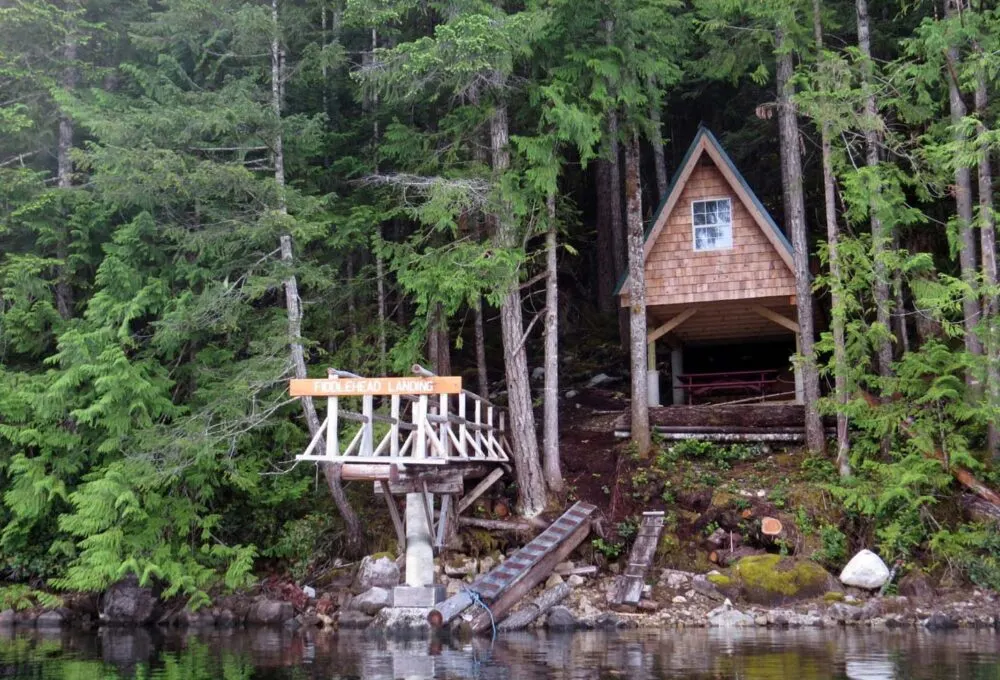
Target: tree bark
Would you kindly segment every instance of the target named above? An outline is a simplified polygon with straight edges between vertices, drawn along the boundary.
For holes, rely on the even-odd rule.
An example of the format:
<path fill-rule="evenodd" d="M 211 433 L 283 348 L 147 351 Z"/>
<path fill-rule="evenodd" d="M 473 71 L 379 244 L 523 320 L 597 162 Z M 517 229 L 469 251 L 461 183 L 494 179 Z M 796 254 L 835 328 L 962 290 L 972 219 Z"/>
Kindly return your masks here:
<path fill-rule="evenodd" d="M 557 234 L 555 192 L 547 197 L 548 228 L 546 234 L 546 288 L 543 411 L 543 470 L 546 483 L 551 491 L 558 494 L 562 493 L 564 486 L 561 468 L 559 446 L 558 385 L 559 376 L 558 347 L 558 307 L 559 303 L 557 270 Z"/>
<path fill-rule="evenodd" d="M 450 338 L 446 319 L 442 304 L 435 304 L 429 313 L 428 330 L 428 354 L 435 373 L 442 376 L 451 375 Z"/>
<path fill-rule="evenodd" d="M 485 338 L 484 317 L 482 296 L 477 291 L 473 303 L 475 346 L 478 392 L 483 398 L 488 398 L 489 394 L 488 371 L 486 357 Z M 482 223 L 480 219 L 475 219 L 473 228 L 475 237 L 478 242 L 482 241 L 483 236 L 482 229 Z"/>
<path fill-rule="evenodd" d="M 614 295 L 617 279 L 615 271 L 612 248 L 613 239 L 611 226 L 613 194 L 618 190 L 611 183 L 611 160 L 602 158 L 596 161 L 595 170 L 596 192 L 596 265 L 597 271 L 596 300 L 599 311 L 606 314 L 617 313 L 618 302 Z"/>
<path fill-rule="evenodd" d="M 647 455 L 651 447 L 651 437 L 649 419 L 647 373 L 647 328 L 645 294 L 642 211 L 639 158 L 639 138 L 636 132 L 625 149 L 626 193 L 628 222 L 629 310 L 629 335 L 631 382 L 631 439 L 641 456 Z"/>
<path fill-rule="evenodd" d="M 878 200 L 872 197 L 869 207 L 873 246 L 874 285 L 873 293 L 876 310 L 876 321 L 882 328 L 885 338 L 877 343 L 876 352 L 879 375 L 884 378 L 892 376 L 891 368 L 893 356 L 889 335 L 892 331 L 890 303 L 890 287 L 885 258 L 887 236 L 878 213 Z M 865 93 L 864 106 L 864 132 L 866 143 L 866 167 L 877 168 L 879 164 L 879 145 L 878 114 L 875 95 L 872 90 L 873 68 L 870 41 L 870 25 L 867 0 L 856 0 L 857 29 L 859 49 L 864 60 L 863 87 Z"/>
<path fill-rule="evenodd" d="M 845 332 L 845 313 L 839 255 L 839 229 L 836 210 L 836 182 L 833 168 L 831 142 L 831 123 L 824 120 L 821 125 L 821 137 L 826 227 L 827 232 L 832 316 L 831 322 L 834 347 L 833 355 L 835 383 L 835 395 L 837 406 L 837 467 L 841 477 L 848 477 L 851 473 L 849 455 L 850 451 L 849 426 L 846 410 L 849 399 L 847 380 L 848 369 Z M 814 0 L 813 6 L 815 39 L 818 53 L 823 54 L 823 35 L 820 0 Z"/>
<path fill-rule="evenodd" d="M 800 369 L 804 383 L 806 444 L 814 453 L 822 453 L 825 448 L 825 439 L 818 409 L 819 383 L 814 348 L 814 325 L 810 276 L 808 264 L 808 245 L 806 229 L 798 128 L 796 113 L 791 97 L 793 93 L 793 61 L 784 29 L 778 26 L 776 33 L 777 82 L 779 111 L 779 133 L 784 206 L 792 243 L 796 283 L 797 309 L 800 345 Z"/>
<path fill-rule="evenodd" d="M 657 191 L 657 201 L 663 201 L 667 190 L 668 182 L 665 159 L 660 106 L 659 98 L 654 96 L 656 89 L 656 81 L 650 77 L 649 82 L 650 102 L 650 120 L 652 127 L 650 142 L 653 152 Z"/>
<path fill-rule="evenodd" d="M 526 517 L 535 517 L 543 511 L 547 503 L 545 481 L 541 469 L 532 403 L 524 335 L 523 318 L 519 283 L 516 279 L 507 283 L 507 292 L 502 302 L 500 312 L 508 395 L 508 401 L 515 471 L 519 493 L 517 512 Z M 490 119 L 492 161 L 497 180 L 510 166 L 508 120 L 506 106 L 497 105 Z M 516 226 L 510 223 L 509 211 L 501 207 L 500 214 L 496 215 L 496 242 L 500 248 L 514 248 L 520 246 Z"/>
<path fill-rule="evenodd" d="M 69 237 L 68 233 L 64 233 L 56 244 L 56 256 L 60 263 L 56 271 L 55 295 L 57 312 L 65 321 L 71 318 L 74 306 L 73 292 L 69 279 L 70 274 L 68 265 L 69 251 L 68 245 Z M 57 156 L 57 180 L 59 189 L 68 189 L 73 186 L 73 164 L 71 156 L 74 133 L 73 121 L 66 111 L 60 111 Z M 77 43 L 71 32 L 65 39 L 62 56 L 65 62 L 61 83 L 64 89 L 73 90 L 77 85 L 78 74 L 75 64 L 77 53 Z"/>
<path fill-rule="evenodd" d="M 995 221 L 992 186 L 991 152 L 988 142 L 984 140 L 980 146 L 980 156 L 978 164 L 978 178 L 980 225 L 980 242 L 983 282 L 986 292 L 982 299 L 982 312 L 985 322 L 985 344 L 987 368 L 987 394 L 992 408 L 1000 408 L 1000 336 L 997 319 L 998 307 L 996 288 L 998 277 L 996 252 Z M 988 114 L 988 89 L 986 75 L 981 69 L 977 74 L 975 98 L 975 107 L 978 119 L 977 134 L 982 137 L 986 132 L 985 124 Z M 1000 435 L 996 422 L 991 418 L 988 427 L 988 449 L 994 458 L 1000 457 Z"/>
<path fill-rule="evenodd" d="M 271 0 L 272 15 L 271 68 L 272 108 L 278 130 L 275 135 L 273 154 L 275 182 L 278 194 L 277 209 L 281 216 L 287 216 L 283 145 L 283 136 L 280 130 L 282 103 L 282 62 L 279 32 L 278 0 Z M 285 233 L 280 238 L 280 256 L 289 271 L 285 284 L 286 307 L 290 357 L 295 378 L 307 378 L 307 372 L 301 335 L 302 311 L 296 276 L 293 272 L 294 254 L 291 234 Z M 355 553 L 361 550 L 363 536 L 360 521 L 350 504 L 342 487 L 339 465 L 323 464 L 323 472 L 335 503 L 345 523 L 349 548 Z M 311 397 L 302 397 L 302 404 L 310 436 L 315 438 L 321 424 Z"/>
<path fill-rule="evenodd" d="M 959 165 L 955 170 L 955 198 L 960 250 L 959 255 L 962 281 L 969 287 L 963 299 L 963 319 L 965 348 L 972 355 L 982 355 L 982 346 L 976 333 L 980 312 L 980 308 L 976 293 L 977 263 L 973 216 L 971 173 L 967 166 Z M 953 139 L 961 146 L 968 140 L 959 126 L 967 111 L 959 85 L 955 78 L 960 64 L 960 55 L 957 45 L 947 48 L 949 102 Z M 964 0 L 945 0 L 945 12 L 948 17 L 955 17 L 968 8 Z M 966 375 L 966 382 L 972 389 L 977 386 L 975 377 L 971 372 Z"/>

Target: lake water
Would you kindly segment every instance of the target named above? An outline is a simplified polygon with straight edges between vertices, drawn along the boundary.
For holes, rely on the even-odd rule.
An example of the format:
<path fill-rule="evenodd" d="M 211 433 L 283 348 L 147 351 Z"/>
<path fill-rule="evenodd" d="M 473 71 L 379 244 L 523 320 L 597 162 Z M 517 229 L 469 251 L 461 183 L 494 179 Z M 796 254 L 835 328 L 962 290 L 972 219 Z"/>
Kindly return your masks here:
<path fill-rule="evenodd" d="M 668 678 L 686 680 L 842 679 L 863 680 L 1000 680 L 1000 635 L 990 631 L 932 633 L 924 631 L 818 630 L 683 630 L 551 635 L 532 633 L 506 635 L 493 642 L 484 640 L 462 643 L 372 640 L 357 634 L 299 634 L 270 630 L 165 635 L 157 631 L 103 629 L 97 633 L 0 631 L 0 678 L 80 680 L 135 678 L 154 680 L 263 679 L 271 680 L 340 679 L 390 680 L 404 679 L 563 680 L 648 680 Z"/>

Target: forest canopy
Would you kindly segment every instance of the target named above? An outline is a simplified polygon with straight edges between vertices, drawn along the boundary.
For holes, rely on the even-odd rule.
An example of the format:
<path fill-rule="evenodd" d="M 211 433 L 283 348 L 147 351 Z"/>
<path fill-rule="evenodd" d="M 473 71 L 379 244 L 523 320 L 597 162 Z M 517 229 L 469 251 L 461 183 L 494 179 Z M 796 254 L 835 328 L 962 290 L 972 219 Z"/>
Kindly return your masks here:
<path fill-rule="evenodd" d="M 320 425 L 314 406 L 287 397 L 287 380 L 337 368 L 363 375 L 406 374 L 415 361 L 445 374 L 463 374 L 473 391 L 500 393 L 511 412 L 520 512 L 534 516 L 562 489 L 558 460 L 557 375 L 591 351 L 645 368 L 645 309 L 620 310 L 614 289 L 641 257 L 643 233 L 699 125 L 713 130 L 795 247 L 800 298 L 814 297 L 819 319 L 801 347 L 814 453 L 824 448 L 821 414 L 839 420 L 834 457 L 843 476 L 832 486 L 856 530 L 890 557 L 923 553 L 993 587 L 1000 586 L 996 530 L 933 517 L 952 489 L 954 465 L 994 483 L 1000 384 L 994 185 L 1000 76 L 1000 10 L 985 0 L 538 0 L 511 3 L 482 0 L 6 0 L 0 11 L 0 580 L 96 592 L 129 573 L 199 604 L 212 589 L 248 586 L 263 559 L 299 565 L 315 557 L 387 547 L 393 532 L 375 510 L 353 511 L 371 487 L 344 488 L 335 469 L 291 465 Z M 528 367 L 546 367 L 544 424 L 537 433 Z"/>

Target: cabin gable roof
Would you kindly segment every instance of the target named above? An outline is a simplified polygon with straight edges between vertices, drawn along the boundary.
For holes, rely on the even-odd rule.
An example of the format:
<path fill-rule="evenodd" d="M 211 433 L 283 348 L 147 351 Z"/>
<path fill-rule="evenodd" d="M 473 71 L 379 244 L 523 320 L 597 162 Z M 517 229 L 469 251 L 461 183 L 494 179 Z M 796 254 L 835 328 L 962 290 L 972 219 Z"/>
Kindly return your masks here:
<path fill-rule="evenodd" d="M 722 146 L 711 132 L 702 125 L 688 149 L 646 232 L 644 247 L 644 263 L 648 261 L 651 252 L 675 209 L 687 184 L 703 157 L 707 156 L 723 178 L 734 196 L 742 205 L 790 272 L 794 273 L 791 244 L 759 200 Z M 627 276 L 623 276 L 616 293 L 620 295 L 628 295 Z"/>

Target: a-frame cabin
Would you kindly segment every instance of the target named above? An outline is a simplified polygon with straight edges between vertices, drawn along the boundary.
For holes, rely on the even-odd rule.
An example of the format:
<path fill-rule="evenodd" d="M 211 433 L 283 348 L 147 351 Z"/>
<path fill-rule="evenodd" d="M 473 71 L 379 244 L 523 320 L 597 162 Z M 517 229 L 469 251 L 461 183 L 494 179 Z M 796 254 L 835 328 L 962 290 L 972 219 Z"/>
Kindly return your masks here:
<path fill-rule="evenodd" d="M 792 247 L 713 134 L 703 126 L 697 133 L 647 231 L 644 251 L 649 353 L 650 405 L 660 405 L 657 344 L 668 346 L 673 404 L 772 396 L 802 402 L 801 381 L 789 358 L 796 352 L 798 333 Z M 629 305 L 629 283 L 627 279 L 619 289 L 620 305 Z M 665 350 L 660 359 L 667 363 Z"/>

